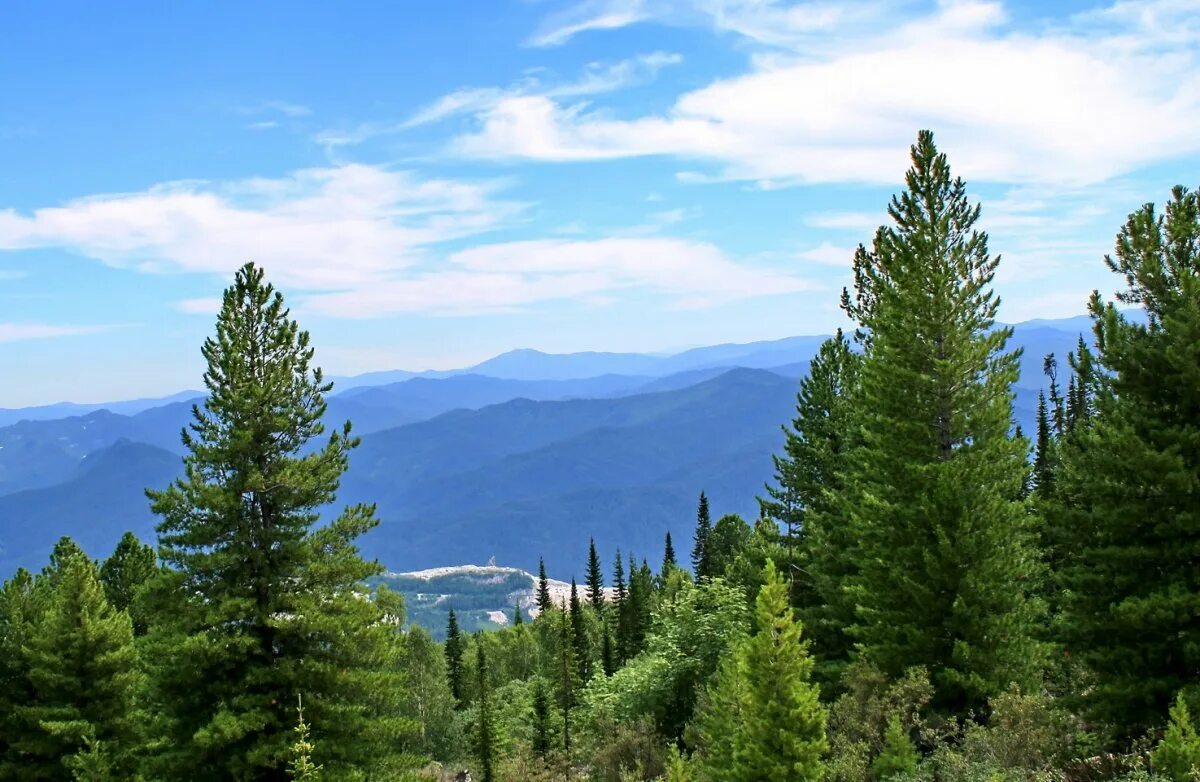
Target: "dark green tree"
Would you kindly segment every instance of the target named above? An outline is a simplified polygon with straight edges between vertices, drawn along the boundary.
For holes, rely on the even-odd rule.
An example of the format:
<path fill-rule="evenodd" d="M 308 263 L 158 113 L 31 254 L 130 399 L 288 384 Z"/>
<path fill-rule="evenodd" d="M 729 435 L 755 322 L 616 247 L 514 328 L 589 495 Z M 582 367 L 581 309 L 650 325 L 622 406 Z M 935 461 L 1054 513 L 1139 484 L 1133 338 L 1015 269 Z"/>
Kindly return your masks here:
<path fill-rule="evenodd" d="M 558 703 L 563 715 L 563 745 L 566 750 L 571 750 L 571 725 L 572 711 L 576 706 L 578 694 L 581 684 L 578 673 L 579 668 L 575 653 L 574 634 L 568 611 L 562 610 L 559 619 L 556 670 Z"/>
<path fill-rule="evenodd" d="M 485 782 L 495 782 L 495 765 L 497 749 L 497 739 L 494 718 L 492 711 L 490 674 L 485 649 L 485 643 L 476 643 L 476 668 L 478 693 L 476 701 L 476 722 L 475 749 L 479 764 L 480 778 Z"/>
<path fill-rule="evenodd" d="M 524 624 L 524 619 L 522 610 L 519 602 L 515 602 L 513 610 L 513 626 L 520 626 Z"/>
<path fill-rule="evenodd" d="M 463 698 L 464 689 L 463 684 L 463 657 L 465 649 L 465 642 L 458 623 L 456 614 L 452 608 L 448 614 L 447 633 L 444 649 L 447 677 L 456 708 L 461 708 L 465 705 Z"/>
<path fill-rule="evenodd" d="M 857 621 L 853 631 L 862 655 L 892 677 L 917 664 L 928 667 L 937 690 L 936 705 L 954 713 L 980 707 L 1013 683 L 1035 688 L 1047 655 L 1037 637 L 1044 610 L 1033 596 L 1041 580 L 1035 520 L 1022 500 L 1026 480 L 1028 443 L 1012 434 L 1012 388 L 1018 376 L 1019 353 L 1006 350 L 1012 329 L 996 326 L 998 300 L 990 288 L 999 259 L 988 252 L 987 234 L 974 228 L 981 210 L 968 202 L 963 181 L 952 177 L 945 156 L 936 150 L 931 132 L 922 131 L 913 150 L 906 191 L 893 198 L 888 210 L 894 225 L 879 228 L 871 250 L 860 246 L 854 260 L 855 293 L 843 293 L 843 308 L 856 323 L 866 353 L 860 371 L 861 410 L 871 411 L 857 422 L 861 440 L 849 458 L 843 499 L 856 545 L 850 595 L 857 604 Z"/>
<path fill-rule="evenodd" d="M 17 708 L 34 702 L 33 685 L 29 677 L 29 660 L 25 650 L 45 603 L 31 573 L 21 567 L 0 589 L 0 780 L 21 779 L 20 770 L 24 765 L 20 743 L 28 724 L 18 717 Z"/>
<path fill-rule="evenodd" d="M 671 535 L 668 530 L 665 535 L 663 560 L 660 572 L 660 580 L 664 581 L 670 571 L 678 566 L 675 552 Z"/>
<path fill-rule="evenodd" d="M 539 614 L 544 613 L 554 606 L 553 605 L 549 586 L 549 582 L 544 563 L 544 559 L 539 558 L 539 570 L 537 594 L 537 602 Z"/>
<path fill-rule="evenodd" d="M 629 598 L 623 558 L 618 548 L 614 561 L 614 594 L 610 613 L 614 636 L 613 641 L 615 668 L 619 668 L 627 659 L 626 652 L 628 646 L 626 639 L 629 629 Z"/>
<path fill-rule="evenodd" d="M 540 758 L 545 758 L 551 748 L 550 703 L 543 679 L 539 678 L 535 681 L 532 702 L 533 719 L 532 728 L 532 751 Z"/>
<path fill-rule="evenodd" d="M 724 514 L 713 526 L 708 539 L 708 563 L 710 575 L 724 577 L 727 570 L 749 542 L 752 535 L 752 527 L 738 514 Z"/>
<path fill-rule="evenodd" d="M 589 553 L 586 574 L 586 579 L 588 590 L 588 600 L 597 612 L 601 612 L 605 606 L 604 579 L 600 563 L 593 538 L 589 545 Z"/>
<path fill-rule="evenodd" d="M 369 598 L 364 582 L 383 568 L 360 557 L 355 540 L 377 524 L 373 507 L 356 505 L 319 527 L 319 511 L 332 503 L 356 443 L 348 423 L 318 446 L 329 385 L 312 365 L 313 348 L 259 268 L 247 263 L 224 294 L 215 334 L 204 343 L 206 401 L 193 409 L 193 423 L 183 433 L 185 475 L 164 491 L 147 492 L 159 517 L 159 556 L 165 567 L 147 587 L 148 608 L 155 613 L 145 655 L 151 674 L 151 704 L 162 732 L 148 777 L 194 779 L 284 779 L 297 694 L 303 691 L 320 738 L 317 758 L 328 778 L 396 773 L 409 762 L 394 750 L 410 725 L 399 716 L 403 689 L 397 661 L 402 649 L 398 628 L 383 603 Z"/>
<path fill-rule="evenodd" d="M 1039 392 L 1037 412 L 1037 427 L 1035 445 L 1033 471 L 1033 480 L 1034 486 L 1040 495 L 1048 496 L 1053 492 L 1054 472 L 1054 454 L 1055 444 L 1050 413 L 1045 392 Z"/>
<path fill-rule="evenodd" d="M 23 724 L 18 747 L 23 770 L 16 777 L 31 779 L 66 779 L 69 765 L 80 765 L 90 750 L 103 748 L 104 766 L 118 778 L 133 778 L 141 739 L 134 695 L 140 687 L 140 675 L 129 615 L 112 607 L 107 601 L 94 563 L 81 553 L 58 561 L 59 576 L 46 606 L 32 626 L 24 649 L 33 698 L 16 708 L 16 717 Z"/>
<path fill-rule="evenodd" d="M 1077 381 L 1068 394 L 1068 423 L 1075 422 L 1075 431 L 1065 439 L 1056 502 L 1047 509 L 1049 525 L 1070 555 L 1058 558 L 1067 595 L 1063 625 L 1066 649 L 1090 668 L 1095 680 L 1086 697 L 1093 716 L 1112 724 L 1125 736 L 1159 725 L 1175 693 L 1200 684 L 1200 504 L 1200 262 L 1200 192 L 1176 187 L 1163 215 L 1150 203 L 1130 215 L 1105 263 L 1127 284 L 1113 304 L 1094 293 L 1089 307 L 1094 321 L 1098 369 L 1084 344 L 1073 362 Z M 1142 307 L 1145 320 L 1127 317 L 1117 305 Z"/>
<path fill-rule="evenodd" d="M 577 677 L 581 682 L 585 682 L 591 677 L 592 665 L 587 627 L 583 606 L 579 596 L 576 582 L 572 578 L 569 607 L 569 615 L 571 630 L 571 635 L 577 669 Z"/>
<path fill-rule="evenodd" d="M 712 527 L 708 500 L 703 490 L 700 495 L 698 506 L 692 553 L 693 572 L 697 580 L 711 576 L 708 551 L 708 542 Z"/>
<path fill-rule="evenodd" d="M 146 632 L 148 618 L 144 616 L 144 609 L 134 602 L 139 590 L 155 575 L 157 568 L 157 557 L 152 546 L 143 543 L 131 532 L 126 531 L 111 555 L 100 567 L 100 577 L 109 603 L 118 610 L 129 611 L 133 623 L 135 635 L 140 636 Z"/>

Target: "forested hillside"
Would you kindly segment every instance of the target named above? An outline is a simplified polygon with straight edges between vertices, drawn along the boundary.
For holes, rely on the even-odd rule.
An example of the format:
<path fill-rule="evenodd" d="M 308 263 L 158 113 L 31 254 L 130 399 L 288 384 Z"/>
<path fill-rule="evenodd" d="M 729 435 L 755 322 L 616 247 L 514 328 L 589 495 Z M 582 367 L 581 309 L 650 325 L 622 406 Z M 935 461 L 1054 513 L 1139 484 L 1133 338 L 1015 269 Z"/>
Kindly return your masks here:
<path fill-rule="evenodd" d="M 1200 498 L 1200 190 L 1174 189 L 1164 209 L 1149 203 L 1132 211 L 1104 263 L 1120 293 L 1089 299 L 1091 333 L 1055 355 L 1022 355 L 1011 328 L 998 325 L 994 281 L 1001 259 L 988 240 L 986 206 L 973 201 L 928 131 L 919 133 L 903 187 L 853 256 L 853 282 L 840 299 L 853 328 L 820 342 L 800 383 L 760 369 L 736 369 L 678 389 L 605 399 L 506 402 L 382 431 L 360 440 L 349 425 L 330 426 L 331 386 L 316 365 L 317 351 L 261 268 L 247 263 L 224 294 L 214 333 L 203 344 L 206 396 L 186 434 L 173 481 L 162 449 L 120 441 L 67 481 L 98 503 L 140 461 L 161 472 L 147 493 L 156 522 L 154 536 L 127 535 L 102 557 L 63 536 L 36 573 L 22 567 L 0 588 L 0 780 L 482 780 L 486 782 L 800 782 L 1193 781 L 1200 776 Z M 366 551 L 405 561 L 411 548 L 454 556 L 501 545 L 537 567 L 536 583 L 504 568 L 391 576 Z M 482 633 L 470 599 L 447 608 L 443 643 L 418 625 L 447 592 L 421 591 L 439 578 L 470 581 L 466 593 L 513 599 L 503 629 Z M 83 509 L 43 488 L 26 492 L 48 508 L 30 527 Z M 471 520 L 501 503 L 509 523 L 493 538 Z M 545 553 L 576 561 L 569 586 L 549 579 Z M 1038 389 L 1031 421 L 1017 425 L 1018 388 Z M 668 522 L 657 510 L 687 502 L 686 522 Z M 726 494 L 754 482 L 757 508 Z"/>

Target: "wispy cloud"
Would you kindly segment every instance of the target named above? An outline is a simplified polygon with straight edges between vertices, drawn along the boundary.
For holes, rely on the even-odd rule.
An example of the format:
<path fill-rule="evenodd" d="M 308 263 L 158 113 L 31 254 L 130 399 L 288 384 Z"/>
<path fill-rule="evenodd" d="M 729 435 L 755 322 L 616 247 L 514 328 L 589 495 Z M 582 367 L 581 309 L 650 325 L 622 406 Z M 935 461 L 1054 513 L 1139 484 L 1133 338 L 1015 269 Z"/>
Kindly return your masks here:
<path fill-rule="evenodd" d="M 511 95 L 478 111 L 478 129 L 452 141 L 450 151 L 467 158 L 582 161 L 644 156 L 669 156 L 712 163 L 716 178 L 771 183 L 894 182 L 917 127 L 932 127 L 964 176 L 981 181 L 1083 184 L 1102 182 L 1147 165 L 1200 151 L 1200 63 L 1195 0 L 1170 0 L 1136 5 L 1126 2 L 1057 27 L 1033 32 L 1014 29 L 1001 2 L 946 0 L 924 15 L 896 9 L 886 25 L 840 13 L 830 4 L 698 1 L 693 3 L 584 3 L 582 19 L 617 9 L 630 20 L 664 16 L 648 8 L 670 7 L 672 15 L 706 12 L 722 26 L 771 51 L 753 57 L 749 71 L 680 96 L 668 112 L 621 120 L 593 107 L 544 95 Z M 794 44 L 792 33 L 803 37 L 804 45 Z M 770 30 L 792 31 L 771 38 Z"/>
<path fill-rule="evenodd" d="M 114 325 L 59 325 L 40 323 L 10 323 L 0 322 L 0 343 L 7 343 L 93 334 L 106 332 L 119 327 Z"/>
<path fill-rule="evenodd" d="M 521 204 L 495 199 L 496 184 L 422 178 L 412 173 L 362 165 L 347 165 L 333 168 L 306 169 L 278 179 L 257 178 L 226 183 L 182 182 L 162 184 L 141 192 L 88 197 L 26 213 L 0 210 L 0 251 L 59 246 L 112 265 L 155 271 L 174 270 L 228 274 L 250 259 L 266 267 L 275 279 L 294 288 L 313 289 L 367 285 L 424 261 L 431 246 L 492 230 L 523 209 Z"/>
<path fill-rule="evenodd" d="M 375 137 L 396 133 L 461 115 L 486 112 L 508 99 L 523 96 L 538 96 L 548 99 L 576 98 L 615 91 L 651 80 L 662 68 L 679 64 L 683 59 L 676 53 L 657 51 L 611 63 L 597 62 L 588 63 L 577 78 L 567 81 L 553 81 L 544 73 L 534 71 L 518 82 L 507 87 L 478 87 L 464 88 L 447 94 L 400 120 L 368 122 L 346 129 L 327 129 L 316 134 L 315 141 L 330 148 L 354 145 Z"/>

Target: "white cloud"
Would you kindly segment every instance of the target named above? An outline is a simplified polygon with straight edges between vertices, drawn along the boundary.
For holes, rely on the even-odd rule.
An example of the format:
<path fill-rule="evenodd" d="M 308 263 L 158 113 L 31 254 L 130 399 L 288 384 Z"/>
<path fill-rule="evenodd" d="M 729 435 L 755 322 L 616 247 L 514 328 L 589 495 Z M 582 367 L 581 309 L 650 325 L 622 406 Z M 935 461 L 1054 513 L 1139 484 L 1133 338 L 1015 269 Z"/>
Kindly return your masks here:
<path fill-rule="evenodd" d="M 203 315 L 208 316 L 215 315 L 220 311 L 222 304 L 221 298 L 212 297 L 210 298 L 195 298 L 182 300 L 175 303 L 175 309 L 180 312 L 187 314 Z"/>
<path fill-rule="evenodd" d="M 117 327 L 110 325 L 57 325 L 37 323 L 6 323 L 0 322 L 0 343 L 6 343 L 42 339 L 83 335 L 99 333 L 110 330 Z"/>
<path fill-rule="evenodd" d="M 279 179 L 252 179 L 228 183 L 177 182 L 156 186 L 142 192 L 95 196 L 25 213 L 0 210 L 0 251 L 59 246 L 118 267 L 228 274 L 249 260 L 264 266 L 273 280 L 292 288 L 317 289 L 369 285 L 425 260 L 432 245 L 494 229 L 521 209 L 521 205 L 493 199 L 494 185 L 421 178 L 411 173 L 363 165 L 347 165 L 333 168 L 305 169 Z"/>
<path fill-rule="evenodd" d="M 711 244 L 664 237 L 627 237 L 592 240 L 543 239 L 481 245 L 451 254 L 442 268 L 354 291 L 310 296 L 305 303 L 318 311 L 348 317 L 367 317 L 391 313 L 416 312 L 451 315 L 517 311 L 544 302 L 573 300 L 598 306 L 611 302 L 617 293 L 644 292 L 666 297 L 676 308 L 697 308 L 766 295 L 797 293 L 812 289 L 811 283 L 793 275 L 737 263 Z"/>
<path fill-rule="evenodd" d="M 397 133 L 464 114 L 477 114 L 488 111 L 507 99 L 533 95 L 549 98 L 574 98 L 611 92 L 652 80 L 660 69 L 682 63 L 681 56 L 673 52 L 657 51 L 639 55 L 612 63 L 592 62 L 585 65 L 581 74 L 573 81 L 547 82 L 544 73 L 530 72 L 520 81 L 506 88 L 482 87 L 463 88 L 447 94 L 416 111 L 406 119 L 363 123 L 350 129 L 327 129 L 317 134 L 315 140 L 324 146 L 332 148 L 354 145 L 375 137 Z"/>
<path fill-rule="evenodd" d="M 822 242 L 819 246 L 802 251 L 797 254 L 800 259 L 821 265 L 850 268 L 855 252 L 854 248 L 841 247 L 828 242 Z"/>
<path fill-rule="evenodd" d="M 749 72 L 682 95 L 667 113 L 624 119 L 586 105 L 566 103 L 546 95 L 511 95 L 478 111 L 478 129 L 451 142 L 451 152 L 477 158 L 579 161 L 658 155 L 710 162 L 720 178 L 772 182 L 894 182 L 906 166 L 905 152 L 919 127 L 933 127 L 960 174 L 979 181 L 1087 184 L 1101 182 L 1152 163 L 1200 151 L 1200 62 L 1193 48 L 1163 45 L 1166 30 L 1198 43 L 1195 23 L 1169 27 L 1157 16 L 1136 26 L 1121 23 L 1131 13 L 1115 5 L 1110 17 L 1094 16 L 1064 28 L 1032 33 L 1010 29 L 1002 3 L 977 0 L 946 0 L 934 11 L 868 34 L 860 23 L 829 12 L 817 42 L 756 58 Z M 722 18 L 726 30 L 752 11 L 792 14 L 811 21 L 813 6 L 747 2 L 696 2 L 694 6 L 738 12 Z M 1195 7 L 1193 2 L 1169 0 L 1156 5 Z M 762 36 L 745 31 L 746 37 L 763 44 Z"/>

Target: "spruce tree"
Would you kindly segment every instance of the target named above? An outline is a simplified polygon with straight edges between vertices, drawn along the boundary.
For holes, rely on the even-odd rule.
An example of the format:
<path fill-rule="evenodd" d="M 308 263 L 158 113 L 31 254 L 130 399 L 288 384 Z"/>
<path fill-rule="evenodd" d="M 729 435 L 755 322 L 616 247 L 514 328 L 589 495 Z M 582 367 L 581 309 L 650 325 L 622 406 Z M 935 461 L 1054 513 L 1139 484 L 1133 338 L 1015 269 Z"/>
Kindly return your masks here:
<path fill-rule="evenodd" d="M 855 322 L 866 353 L 860 369 L 861 441 L 850 455 L 842 498 L 855 544 L 849 596 L 856 602 L 857 621 L 852 631 L 863 656 L 892 677 L 917 664 L 928 667 L 937 690 L 936 705 L 956 713 L 980 706 L 1013 683 L 1035 688 L 1046 656 L 1036 637 L 1043 607 L 1032 596 L 1042 577 L 1036 546 L 1036 520 L 1022 502 L 1027 470 L 1028 443 L 1011 434 L 1013 386 L 1018 376 L 1019 353 L 1006 350 L 1012 329 L 996 326 L 997 297 L 990 288 L 999 259 L 988 252 L 987 235 L 974 227 L 981 210 L 968 202 L 963 181 L 952 177 L 945 157 L 936 150 L 931 132 L 922 131 L 913 150 L 906 191 L 893 198 L 888 211 L 894 225 L 879 228 L 871 250 L 860 246 L 854 258 L 855 291 L 843 293 L 843 308 Z"/>
<path fill-rule="evenodd" d="M 601 665 L 605 676 L 611 676 L 617 671 L 617 658 L 618 654 L 614 642 L 612 628 L 606 616 L 601 621 Z"/>
<path fill-rule="evenodd" d="M 455 612 L 452 608 L 449 612 L 447 627 L 447 635 L 444 647 L 446 662 L 447 677 L 456 708 L 464 707 L 463 696 L 464 691 L 463 684 L 463 657 L 465 649 L 465 642 L 460 630 Z"/>
<path fill-rule="evenodd" d="M 538 678 L 534 686 L 532 705 L 533 714 L 532 749 L 535 755 L 544 759 L 550 750 L 550 704 L 545 685 L 542 679 Z"/>
<path fill-rule="evenodd" d="M 102 564 L 99 574 L 109 603 L 117 610 L 129 610 L 137 590 L 155 574 L 157 559 L 153 548 L 141 542 L 134 533 L 127 531 L 122 537 L 110 557 Z"/>
<path fill-rule="evenodd" d="M 513 614 L 513 626 L 520 626 L 524 624 L 524 619 L 522 610 L 519 601 L 514 603 Z"/>
<path fill-rule="evenodd" d="M 104 749 L 103 765 L 120 778 L 133 778 L 141 739 L 135 697 L 141 682 L 130 617 L 108 604 L 95 564 L 82 554 L 55 563 L 61 570 L 46 607 L 32 627 L 24 651 L 33 698 L 16 708 L 17 719 L 24 724 L 18 748 L 23 770 L 18 776 L 33 779 L 61 779 L 67 764 L 84 765 L 88 754 Z"/>
<path fill-rule="evenodd" d="M 370 598 L 364 582 L 383 568 L 360 557 L 355 540 L 378 524 L 372 506 L 353 506 L 320 526 L 320 510 L 332 504 L 351 451 L 358 443 L 347 424 L 318 445 L 330 385 L 312 365 L 314 349 L 260 269 L 247 263 L 224 294 L 215 332 L 204 344 L 206 401 L 193 409 L 193 422 L 183 434 L 185 476 L 165 490 L 147 492 L 159 517 L 159 554 L 164 567 L 148 587 L 147 598 L 156 618 L 146 643 L 154 709 L 163 732 L 148 775 L 160 778 L 219 779 L 284 779 L 297 692 L 305 692 L 314 722 L 323 728 L 317 759 L 331 777 L 397 773 L 404 761 L 394 750 L 411 725 L 399 717 L 402 683 L 397 663 L 401 650 L 399 631 L 383 605 Z"/>
<path fill-rule="evenodd" d="M 605 606 L 604 580 L 600 562 L 593 538 L 589 545 L 589 553 L 586 574 L 586 578 L 588 589 L 588 600 L 597 612 L 601 612 Z"/>
<path fill-rule="evenodd" d="M 1051 417 L 1045 393 L 1039 392 L 1037 412 L 1037 427 L 1034 453 L 1033 476 L 1034 485 L 1041 496 L 1049 496 L 1053 491 L 1054 471 L 1053 458 L 1054 441 L 1052 431 Z"/>
<path fill-rule="evenodd" d="M 490 675 L 485 650 L 485 643 L 476 643 L 476 666 L 478 693 L 476 704 L 476 753 L 479 763 L 480 779 L 484 782 L 495 782 L 495 758 L 497 746 L 494 719 L 492 712 Z"/>
<path fill-rule="evenodd" d="M 563 714 L 563 737 L 564 749 L 571 750 L 571 716 L 577 700 L 577 694 L 581 684 L 578 675 L 578 664 L 576 659 L 574 638 L 568 610 L 560 612 L 556 669 L 558 702 Z"/>
<path fill-rule="evenodd" d="M 1105 263 L 1126 282 L 1114 304 L 1094 293 L 1089 307 L 1094 321 L 1097 352 L 1095 358 L 1083 343 L 1072 365 L 1080 379 L 1068 394 L 1068 420 L 1075 423 L 1075 432 L 1065 440 L 1056 503 L 1048 509 L 1049 523 L 1068 553 L 1060 562 L 1067 595 L 1063 625 L 1066 649 L 1090 668 L 1095 680 L 1086 697 L 1094 717 L 1112 723 L 1123 735 L 1134 735 L 1159 724 L 1176 692 L 1200 683 L 1200 517 L 1200 311 L 1200 192 L 1176 187 L 1163 215 L 1150 203 L 1130 215 Z M 1128 318 L 1117 305 L 1141 307 L 1145 320 Z"/>
<path fill-rule="evenodd" d="M 572 578 L 569 607 L 569 615 L 571 630 L 571 635 L 577 669 L 577 676 L 581 682 L 586 682 L 591 676 L 591 670 L 592 666 L 589 641 L 583 608 L 578 592 L 576 582 Z"/>
<path fill-rule="evenodd" d="M 614 634 L 613 644 L 614 650 L 615 667 L 619 668 L 629 658 L 626 654 L 628 647 L 627 638 L 629 630 L 629 599 L 623 558 L 618 548 L 614 561 L 614 596 L 611 610 L 613 618 Z"/>
<path fill-rule="evenodd" d="M 703 490 L 700 495 L 697 512 L 697 520 L 694 535 L 692 554 L 692 562 L 694 575 L 698 581 L 711 575 L 709 566 L 708 543 L 712 527 L 708 500 Z"/>
<path fill-rule="evenodd" d="M 0 589 L 0 779 L 20 779 L 19 772 L 23 765 L 23 755 L 19 747 L 21 738 L 30 726 L 18 716 L 18 708 L 34 702 L 33 685 L 29 677 L 29 660 L 25 650 L 33 631 L 34 625 L 45 607 L 36 586 L 34 576 L 22 567 Z"/>
<path fill-rule="evenodd" d="M 845 506 L 837 500 L 845 491 L 844 482 L 853 445 L 856 419 L 861 414 L 856 405 L 861 357 L 852 350 L 849 340 L 840 332 L 823 343 L 810 363 L 808 375 L 800 383 L 794 420 L 785 428 L 784 454 L 775 457 L 775 485 L 767 487 L 768 497 L 760 500 L 762 514 L 785 527 L 786 561 L 779 560 L 792 582 L 792 597 L 813 646 L 821 681 L 835 682 L 854 645 L 846 630 L 855 622 L 855 605 L 844 589 L 854 571 L 855 536 L 850 531 Z"/>
<path fill-rule="evenodd" d="M 553 607 L 549 585 L 549 581 L 545 568 L 544 559 L 539 558 L 539 571 L 537 593 L 537 602 L 539 614 L 544 613 Z"/>
<path fill-rule="evenodd" d="M 670 531 L 667 531 L 665 535 L 663 560 L 660 572 L 660 581 L 665 581 L 667 576 L 671 570 L 677 567 L 677 560 Z"/>
<path fill-rule="evenodd" d="M 819 699 L 819 690 L 810 680 L 813 664 L 792 611 L 786 583 L 769 561 L 764 574 L 764 585 L 757 598 L 755 612 L 757 633 L 741 642 L 719 671 L 698 724 L 706 747 L 703 763 L 713 777 L 731 782 L 758 782 L 762 780 L 819 780 L 822 776 L 822 757 L 827 748 L 826 713 Z"/>

